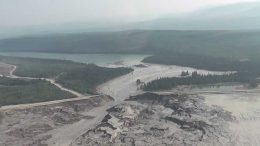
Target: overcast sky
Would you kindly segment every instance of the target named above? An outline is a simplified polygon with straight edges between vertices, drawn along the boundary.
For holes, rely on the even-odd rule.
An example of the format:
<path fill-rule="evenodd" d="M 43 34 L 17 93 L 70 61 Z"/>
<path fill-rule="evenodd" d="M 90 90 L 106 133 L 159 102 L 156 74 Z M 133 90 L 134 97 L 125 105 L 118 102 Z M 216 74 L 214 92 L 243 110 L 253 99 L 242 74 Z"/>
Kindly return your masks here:
<path fill-rule="evenodd" d="M 88 22 L 102 20 L 111 20 L 132 21 L 148 19 L 154 18 L 165 15 L 192 11 L 200 8 L 218 5 L 243 2 L 253 0 L 0 0 L 0 27 L 5 27 L 33 25 L 56 24 L 70 22 Z"/>

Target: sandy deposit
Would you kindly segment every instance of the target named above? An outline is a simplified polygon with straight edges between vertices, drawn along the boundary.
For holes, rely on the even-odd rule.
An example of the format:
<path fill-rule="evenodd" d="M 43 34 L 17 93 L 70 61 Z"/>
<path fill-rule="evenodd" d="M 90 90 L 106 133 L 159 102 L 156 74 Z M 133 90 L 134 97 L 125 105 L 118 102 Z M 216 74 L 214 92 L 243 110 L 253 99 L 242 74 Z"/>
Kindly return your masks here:
<path fill-rule="evenodd" d="M 260 130 L 259 132 L 260 126 L 260 93 L 234 93 L 232 94 L 224 94 L 218 95 L 214 94 L 210 94 L 202 95 L 207 98 L 206 99 L 206 103 L 209 105 L 216 105 L 221 107 L 228 111 L 232 112 L 232 113 L 235 117 L 237 120 L 237 122 L 230 122 L 230 132 L 232 135 L 233 140 L 234 138 L 234 145 L 245 146 L 251 145 L 252 146 L 260 145 Z"/>
<path fill-rule="evenodd" d="M 31 107 L 20 109 L 11 109 L 1 110 L 0 113 L 1 124 L 0 125 L 0 145 L 16 146 L 20 145 L 27 146 L 50 145 L 55 145 L 64 146 L 68 145 L 81 133 L 89 129 L 92 124 L 96 124 L 92 120 L 97 116 L 93 114 L 89 114 L 93 110 L 110 102 L 114 100 L 108 96 L 94 96 L 87 99 L 74 100 L 72 101 L 67 101 L 45 105 Z"/>
<path fill-rule="evenodd" d="M 205 105 L 202 98 L 197 96 L 183 95 L 161 95 L 146 93 L 146 94 L 133 97 L 128 101 L 117 105 L 109 109 L 107 114 L 99 125 L 88 131 L 76 140 L 72 145 L 75 146 L 92 146 L 107 145 L 111 146 L 115 145 L 134 146 L 141 146 L 145 145 L 150 146 L 173 145 L 183 146 L 190 145 L 202 146 L 230 144 L 230 135 L 226 130 L 228 125 L 225 121 L 233 121 L 233 118 L 231 114 L 218 107 L 210 107 Z"/>
<path fill-rule="evenodd" d="M 101 85 L 97 88 L 98 92 L 102 94 L 110 95 L 111 97 L 115 98 L 116 103 L 120 103 L 121 102 L 125 99 L 132 95 L 136 95 L 142 93 L 142 91 L 138 89 L 138 87 L 136 84 L 136 80 L 139 79 L 143 82 L 147 83 L 148 82 L 161 77 L 179 77 L 182 71 L 187 71 L 191 72 L 196 71 L 200 74 L 222 74 L 226 72 L 215 72 L 204 70 L 198 70 L 193 68 L 176 66 L 172 65 L 172 66 L 161 65 L 151 64 L 145 64 L 146 67 L 133 67 L 134 71 L 131 73 L 115 79 Z"/>
<path fill-rule="evenodd" d="M 134 66 L 134 72 L 127 75 L 122 76 L 101 85 L 97 88 L 99 93 L 103 95 L 108 95 L 114 98 L 115 100 L 113 103 L 111 99 L 102 100 L 97 102 L 86 102 L 91 103 L 86 106 L 94 107 L 87 110 L 82 111 L 79 113 L 73 108 L 69 108 L 65 110 L 67 114 L 64 118 L 64 113 L 60 114 L 60 111 L 54 115 L 50 114 L 53 112 L 48 112 L 50 117 L 56 116 L 58 120 L 59 119 L 64 119 L 61 121 L 68 121 L 73 120 L 73 122 L 69 124 L 61 124 L 61 126 L 56 127 L 54 122 L 47 117 L 42 119 L 42 115 L 38 113 L 30 112 L 35 110 L 41 113 L 47 109 L 41 107 L 47 107 L 48 110 L 50 105 L 40 106 L 32 106 L 29 110 L 13 110 L 11 117 L 7 118 L 5 115 L 1 122 L 6 123 L 1 125 L 2 137 L 1 141 L 10 145 L 14 145 L 18 142 L 22 143 L 29 144 L 33 142 L 33 144 L 41 143 L 51 145 L 61 146 L 65 146 L 77 143 L 77 140 L 83 135 L 91 128 L 95 127 L 101 123 L 107 113 L 106 110 L 116 105 L 122 104 L 124 100 L 130 96 L 131 96 L 143 93 L 136 84 L 136 80 L 139 79 L 143 82 L 148 82 L 161 77 L 179 77 L 182 71 L 190 71 L 188 72 L 196 71 L 201 74 L 223 74 L 223 72 L 212 72 L 204 70 L 198 70 L 191 68 L 175 66 L 167 66 L 161 65 L 145 64 L 146 67 L 142 67 Z M 22 131 L 22 137 L 13 135 L 12 136 L 8 135 L 8 131 L 14 126 L 14 130 Z M 43 132 L 33 136 L 29 134 L 26 138 L 23 136 L 25 131 L 36 131 L 40 128 Z M 130 119 L 136 115 L 135 111 L 130 107 L 124 109 L 129 113 L 125 116 Z M 158 110 L 159 114 L 167 114 L 171 113 L 166 109 L 161 111 L 160 107 Z M 116 125 L 121 125 L 120 121 L 116 120 L 109 121 Z M 13 121 L 14 125 L 9 125 L 5 122 L 9 120 Z M 76 104 L 79 102 L 73 101 L 70 103 Z M 12 108 L 8 108 L 10 112 Z M 29 77 L 21 77 L 24 78 L 31 78 Z M 97 97 L 94 99 L 101 99 Z M 19 118 L 15 118 L 16 115 Z M 73 119 L 79 119 L 75 121 Z M 42 125 L 46 123 L 48 125 Z M 159 130 L 163 127 L 159 127 Z M 117 135 L 112 136 L 116 137 Z M 62 104 L 62 102 L 58 104 Z M 181 131 L 178 132 L 182 133 Z"/>

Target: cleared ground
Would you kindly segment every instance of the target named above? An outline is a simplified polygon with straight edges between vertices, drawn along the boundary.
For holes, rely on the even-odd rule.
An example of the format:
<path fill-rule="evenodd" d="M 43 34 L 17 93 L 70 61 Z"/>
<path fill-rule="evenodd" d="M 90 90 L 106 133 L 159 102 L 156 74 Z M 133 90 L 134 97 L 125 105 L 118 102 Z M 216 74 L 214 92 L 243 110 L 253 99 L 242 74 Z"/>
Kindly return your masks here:
<path fill-rule="evenodd" d="M 51 103 L 42 104 L 27 106 L 20 108 L 5 108 L 0 110 L 0 117 L 1 121 L 0 128 L 0 145 L 16 146 L 21 145 L 35 145 L 35 146 L 47 144 L 48 139 L 52 142 L 48 145 L 56 145 L 64 146 L 69 145 L 72 140 L 82 131 L 86 131 L 91 124 L 90 124 L 94 116 L 88 114 L 88 112 L 109 102 L 113 100 L 113 98 L 106 96 L 93 96 L 86 99 L 81 98 L 77 99 Z"/>
<path fill-rule="evenodd" d="M 5 76 L 9 76 L 11 71 L 13 70 L 13 66 L 2 62 L 0 62 L 0 75 Z"/>
<path fill-rule="evenodd" d="M 99 125 L 88 131 L 80 137 L 73 144 L 73 146 L 86 146 L 113 145 L 142 146 L 146 145 L 153 146 L 173 145 L 182 146 L 193 145 L 197 146 L 220 145 L 224 145 L 228 143 L 232 145 L 233 141 L 230 141 L 229 137 L 227 121 L 232 121 L 234 120 L 231 114 L 218 107 L 210 107 L 204 104 L 204 98 L 194 95 L 187 95 L 175 94 L 161 95 L 149 93 L 134 96 L 123 103 L 117 105 L 112 108 L 108 109 L 108 113 Z"/>

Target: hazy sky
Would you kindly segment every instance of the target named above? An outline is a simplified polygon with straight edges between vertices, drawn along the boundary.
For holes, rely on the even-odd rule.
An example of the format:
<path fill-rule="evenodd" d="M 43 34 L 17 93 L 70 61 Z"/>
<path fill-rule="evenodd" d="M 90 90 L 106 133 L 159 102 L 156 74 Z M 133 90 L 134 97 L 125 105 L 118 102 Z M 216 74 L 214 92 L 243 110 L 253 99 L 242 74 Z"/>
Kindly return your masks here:
<path fill-rule="evenodd" d="M 0 27 L 13 26 L 35 25 L 50 24 L 55 24 L 69 22 L 83 22 L 103 20 L 110 20 L 131 21 L 147 19 L 154 18 L 164 15 L 169 14 L 174 14 L 184 12 L 192 11 L 203 7 L 226 4 L 231 3 L 235 3 L 247 1 L 253 1 L 251 0 L 0 0 Z"/>

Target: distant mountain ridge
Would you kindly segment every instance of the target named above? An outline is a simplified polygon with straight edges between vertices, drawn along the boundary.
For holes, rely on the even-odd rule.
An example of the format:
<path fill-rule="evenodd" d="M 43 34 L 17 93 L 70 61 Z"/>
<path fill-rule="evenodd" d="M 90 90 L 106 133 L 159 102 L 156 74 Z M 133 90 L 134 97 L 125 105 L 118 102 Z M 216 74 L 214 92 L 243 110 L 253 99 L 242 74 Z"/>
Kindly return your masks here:
<path fill-rule="evenodd" d="M 167 17 L 154 20 L 150 21 L 133 24 L 131 27 L 133 28 L 146 29 L 159 29 L 164 30 L 162 29 L 179 30 L 249 30 L 260 29 L 260 2 L 252 2 L 250 3 L 244 3 L 236 4 L 221 6 L 200 10 L 189 14 L 178 16 Z"/>
<path fill-rule="evenodd" d="M 260 35 L 260 31 L 204 31 L 185 31 L 163 30 L 136 30 L 134 31 L 102 32 L 82 33 L 68 34 L 50 35 L 34 36 L 17 38 L 13 38 L 0 40 L 0 51 L 17 52 L 42 52 L 65 53 L 132 53 L 155 54 L 179 52 L 195 54 L 200 54 L 233 58 L 234 57 L 241 59 L 249 58 L 259 60 L 260 52 L 260 40 L 259 42 Z"/>
<path fill-rule="evenodd" d="M 260 13 L 259 10 L 260 6 L 260 2 L 249 2 L 247 3 L 242 3 L 226 5 L 221 6 L 213 7 L 202 9 L 192 13 L 193 16 L 199 15 L 210 16 L 233 16 L 242 15 L 247 16 L 258 15 L 259 17 Z"/>
<path fill-rule="evenodd" d="M 131 23 L 110 22 L 110 23 L 105 22 L 91 23 L 84 22 L 79 23 L 77 22 L 73 22 L 65 24 L 61 24 L 40 26 L 34 26 L 18 28 L 8 28 L 0 30 L 0 39 L 3 38 L 13 37 L 27 35 L 50 34 L 61 33 L 69 33 L 92 32 L 119 31 L 126 30 L 140 29 L 145 30 L 251 30 L 260 29 L 260 2 L 251 2 L 249 3 L 243 3 L 227 5 L 208 8 L 203 9 L 190 13 L 177 16 L 166 16 L 158 19 L 147 21 Z"/>

